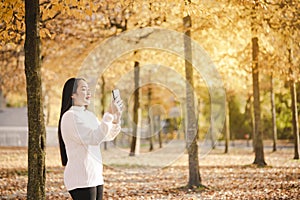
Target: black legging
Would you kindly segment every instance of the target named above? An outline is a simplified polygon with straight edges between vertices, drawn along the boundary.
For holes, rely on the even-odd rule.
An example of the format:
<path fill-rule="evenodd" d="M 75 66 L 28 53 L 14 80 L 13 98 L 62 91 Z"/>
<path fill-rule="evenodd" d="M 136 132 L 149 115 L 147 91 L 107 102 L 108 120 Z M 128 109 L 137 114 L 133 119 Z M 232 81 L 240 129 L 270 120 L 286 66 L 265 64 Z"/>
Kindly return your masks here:
<path fill-rule="evenodd" d="M 80 188 L 79 188 L 69 191 L 69 192 L 74 200 L 102 200 L 103 196 L 103 185 L 100 185 L 96 187 Z"/>

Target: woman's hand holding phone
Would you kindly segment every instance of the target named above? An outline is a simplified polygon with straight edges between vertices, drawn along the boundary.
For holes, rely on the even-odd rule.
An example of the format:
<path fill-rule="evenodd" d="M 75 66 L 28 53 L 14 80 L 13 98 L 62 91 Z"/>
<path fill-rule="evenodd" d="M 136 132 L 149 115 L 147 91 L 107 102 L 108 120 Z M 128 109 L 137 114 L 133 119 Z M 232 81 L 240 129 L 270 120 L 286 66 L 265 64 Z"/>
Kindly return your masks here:
<path fill-rule="evenodd" d="M 110 107 L 110 111 L 108 111 L 116 117 L 113 118 L 115 118 L 113 122 L 114 123 L 119 123 L 120 121 L 121 116 L 123 107 L 123 102 L 121 98 L 120 93 L 118 89 L 114 89 L 116 90 L 112 90 L 112 95 L 113 99 L 111 104 Z"/>

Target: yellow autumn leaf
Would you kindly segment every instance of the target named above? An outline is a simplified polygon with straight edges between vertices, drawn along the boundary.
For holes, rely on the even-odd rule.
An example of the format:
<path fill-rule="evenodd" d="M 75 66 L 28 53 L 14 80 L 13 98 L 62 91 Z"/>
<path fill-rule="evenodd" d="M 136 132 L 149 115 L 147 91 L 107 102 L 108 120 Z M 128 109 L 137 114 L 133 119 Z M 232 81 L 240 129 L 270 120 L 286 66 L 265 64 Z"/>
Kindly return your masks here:
<path fill-rule="evenodd" d="M 93 9 L 86 9 L 85 12 L 88 16 L 92 16 L 93 11 L 91 10 Z"/>
<path fill-rule="evenodd" d="M 47 37 L 51 38 L 51 34 L 49 30 L 45 28 L 42 28 L 40 31 L 40 37 L 42 38 L 46 38 Z"/>
<path fill-rule="evenodd" d="M 52 6 L 52 10 L 56 12 L 58 12 L 64 9 L 62 5 L 60 4 L 53 4 Z"/>
<path fill-rule="evenodd" d="M 1 17 L 2 17 L 2 21 L 3 20 L 7 23 L 9 23 L 12 18 L 13 12 L 13 10 L 11 9 L 6 9 L 6 11 L 4 11 Z"/>
<path fill-rule="evenodd" d="M 80 1 L 74 0 L 69 0 L 70 4 L 74 6 L 79 5 L 80 5 Z"/>

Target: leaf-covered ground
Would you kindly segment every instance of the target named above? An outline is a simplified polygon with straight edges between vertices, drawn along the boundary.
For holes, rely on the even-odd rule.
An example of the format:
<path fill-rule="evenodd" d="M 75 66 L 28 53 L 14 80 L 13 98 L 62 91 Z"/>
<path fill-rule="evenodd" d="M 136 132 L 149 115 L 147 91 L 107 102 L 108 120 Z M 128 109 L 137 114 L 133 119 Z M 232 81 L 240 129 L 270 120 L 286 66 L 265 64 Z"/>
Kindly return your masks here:
<path fill-rule="evenodd" d="M 185 189 L 188 179 L 187 155 L 183 154 L 169 166 L 160 167 L 125 164 L 114 163 L 104 167 L 104 173 L 105 180 L 104 195 L 105 199 L 217 199 L 300 199 L 300 161 L 293 160 L 293 148 L 283 146 L 276 152 L 272 152 L 270 148 L 265 148 L 265 156 L 268 167 L 261 168 L 251 165 L 254 156 L 251 148 L 231 147 L 229 154 L 223 154 L 223 147 L 219 146 L 207 155 L 200 158 L 200 170 L 202 179 L 202 183 L 206 188 Z M 0 199 L 26 199 L 27 175 L 27 148 L 16 148 L 0 147 Z M 48 146 L 46 163 L 47 165 L 47 180 L 46 185 L 47 199 L 71 199 L 63 184 L 63 169 L 60 165 L 58 148 Z M 109 156 L 104 152 L 104 156 Z"/>

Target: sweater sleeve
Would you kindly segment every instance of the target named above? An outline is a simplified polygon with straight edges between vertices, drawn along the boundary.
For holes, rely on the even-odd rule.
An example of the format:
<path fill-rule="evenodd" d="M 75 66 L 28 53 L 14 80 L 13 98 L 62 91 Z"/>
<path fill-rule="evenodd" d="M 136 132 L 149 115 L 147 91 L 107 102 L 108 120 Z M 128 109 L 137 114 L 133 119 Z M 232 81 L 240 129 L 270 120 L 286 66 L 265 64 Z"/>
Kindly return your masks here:
<path fill-rule="evenodd" d="M 71 112 L 66 112 L 63 117 L 62 119 L 62 123 L 61 127 L 62 129 L 63 137 L 68 137 L 66 138 L 71 139 L 80 144 L 95 145 L 97 145 L 106 140 L 107 135 L 110 133 L 113 128 L 113 124 L 112 123 L 113 117 L 111 116 L 104 115 L 102 120 L 95 129 L 92 128 L 79 117 L 75 115 Z"/>
<path fill-rule="evenodd" d="M 114 140 L 116 136 L 120 133 L 121 129 L 121 128 L 120 124 L 112 124 L 112 127 L 110 133 L 106 135 L 106 138 L 105 136 L 104 141 L 110 141 Z"/>
<path fill-rule="evenodd" d="M 121 127 L 120 123 L 116 124 L 112 123 L 113 119 L 114 118 L 112 114 L 108 113 L 105 113 L 103 117 L 102 122 L 100 122 L 100 124 L 106 122 L 106 123 L 110 123 L 111 127 L 112 126 L 109 132 L 108 132 L 103 140 L 104 141 L 110 141 L 114 140 L 116 136 L 120 133 L 121 129 Z"/>

